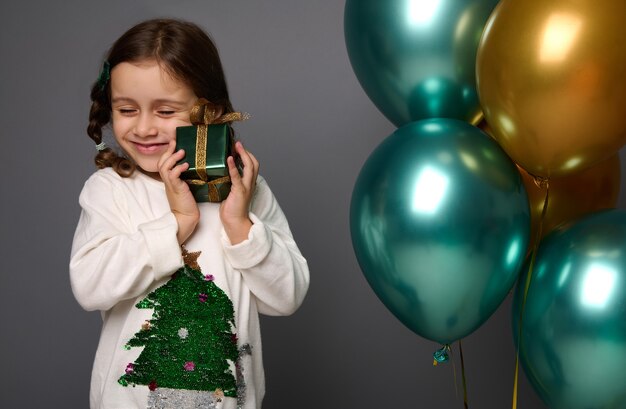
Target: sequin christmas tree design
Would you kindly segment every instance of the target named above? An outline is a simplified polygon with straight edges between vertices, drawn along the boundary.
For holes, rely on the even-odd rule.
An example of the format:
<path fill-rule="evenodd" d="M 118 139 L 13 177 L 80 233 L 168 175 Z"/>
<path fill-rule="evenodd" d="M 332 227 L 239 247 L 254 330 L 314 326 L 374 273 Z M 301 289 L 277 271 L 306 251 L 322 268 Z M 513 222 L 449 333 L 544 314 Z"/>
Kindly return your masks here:
<path fill-rule="evenodd" d="M 234 309 L 231 301 L 225 293 L 214 283 L 211 275 L 203 275 L 197 262 L 200 252 L 190 253 L 184 250 L 185 266 L 175 273 L 169 282 L 150 293 L 136 305 L 137 308 L 154 310 L 151 320 L 144 323 L 142 327 L 126 345 L 127 349 L 144 346 L 143 350 L 135 362 L 129 362 L 118 382 L 123 386 L 136 385 L 146 385 L 153 391 L 162 388 L 197 391 L 211 391 L 218 402 L 222 396 L 237 397 L 237 384 L 231 368 L 236 362 L 238 357 L 237 338 L 234 332 Z"/>

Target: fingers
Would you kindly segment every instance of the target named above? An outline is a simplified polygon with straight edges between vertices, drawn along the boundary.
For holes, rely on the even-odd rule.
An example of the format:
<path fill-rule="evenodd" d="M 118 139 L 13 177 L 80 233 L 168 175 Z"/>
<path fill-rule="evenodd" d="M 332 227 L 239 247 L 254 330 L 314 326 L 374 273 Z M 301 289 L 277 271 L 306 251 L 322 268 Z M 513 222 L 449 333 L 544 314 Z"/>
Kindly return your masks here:
<path fill-rule="evenodd" d="M 174 152 L 176 145 L 176 143 L 173 139 L 171 142 L 170 140 L 168 147 L 161 157 L 159 159 L 157 163 L 158 168 L 161 169 L 163 166 L 165 161 L 170 158 L 170 157 Z"/>
<path fill-rule="evenodd" d="M 259 163 L 255 156 L 250 152 L 248 150 L 247 152 L 252 162 L 253 176 L 252 180 L 255 182 L 259 172 Z"/>
<path fill-rule="evenodd" d="M 178 165 L 176 164 L 185 157 L 185 152 L 181 149 L 175 152 L 174 152 L 176 145 L 175 141 L 171 141 L 165 153 L 160 158 L 158 163 L 159 173 L 163 182 L 167 184 L 175 183 L 179 180 L 182 173 L 189 168 L 189 164 L 185 163 Z"/>
<path fill-rule="evenodd" d="M 242 183 L 248 188 L 252 188 L 256 182 L 259 170 L 259 163 L 255 156 L 250 152 L 246 150 L 241 142 L 238 142 L 235 144 L 235 148 L 241 159 L 243 164 L 243 176 L 240 176 L 238 172 L 235 178 L 237 181 Z M 232 169 L 229 163 L 229 171 Z M 231 179 L 233 179 L 232 171 L 231 174 Z M 234 159 L 233 162 L 234 165 Z"/>
<path fill-rule="evenodd" d="M 237 184 L 241 183 L 241 176 L 235 162 L 234 158 L 230 155 L 227 159 L 227 163 L 230 179 L 231 177 L 231 183 L 233 184 Z"/>

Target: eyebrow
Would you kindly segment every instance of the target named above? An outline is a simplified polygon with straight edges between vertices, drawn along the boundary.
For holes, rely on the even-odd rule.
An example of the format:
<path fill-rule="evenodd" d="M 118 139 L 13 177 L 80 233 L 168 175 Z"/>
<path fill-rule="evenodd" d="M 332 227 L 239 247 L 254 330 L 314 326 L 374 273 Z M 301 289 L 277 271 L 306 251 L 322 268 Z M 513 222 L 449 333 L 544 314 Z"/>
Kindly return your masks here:
<path fill-rule="evenodd" d="M 155 106 L 156 105 L 163 105 L 161 104 L 170 105 L 175 105 L 184 106 L 185 102 L 177 100 L 167 99 L 157 99 L 153 101 Z M 111 104 L 118 103 L 136 103 L 136 101 L 131 98 L 127 97 L 116 97 L 111 100 Z"/>

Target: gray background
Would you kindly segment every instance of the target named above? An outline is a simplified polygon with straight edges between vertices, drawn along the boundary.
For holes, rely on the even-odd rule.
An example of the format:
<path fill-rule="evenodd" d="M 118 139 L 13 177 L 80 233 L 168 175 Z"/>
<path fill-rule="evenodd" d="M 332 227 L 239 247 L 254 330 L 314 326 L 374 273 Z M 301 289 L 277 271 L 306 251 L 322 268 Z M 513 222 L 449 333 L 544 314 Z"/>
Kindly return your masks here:
<path fill-rule="evenodd" d="M 280 201 L 302 251 L 309 261 L 312 277 L 310 291 L 302 308 L 292 317 L 262 318 L 267 382 L 266 409 L 317 408 L 463 408 L 462 399 L 455 394 L 454 366 L 431 367 L 431 354 L 439 346 L 412 333 L 397 321 L 374 295 L 361 274 L 352 250 L 348 225 L 349 202 L 354 181 L 370 152 L 396 128 L 379 113 L 359 86 L 348 61 L 343 35 L 343 0 L 195 1 L 188 0 L 90 1 L 66 0 L 62 2 L 40 1 L 2 1 L 0 8 L 0 106 L 2 211 L 0 289 L 0 408 L 87 408 L 91 365 L 99 334 L 100 314 L 81 311 L 71 293 L 67 267 L 72 237 L 79 213 L 77 198 L 84 181 L 93 170 L 94 146 L 85 134 L 89 105 L 88 88 L 95 79 L 105 50 L 126 29 L 143 19 L 166 16 L 190 19 L 210 31 L 220 50 L 235 108 L 253 113 L 253 119 L 237 126 L 242 139 L 261 161 L 261 170 Z M 509 298 L 485 325 L 463 341 L 470 407 L 486 409 L 511 407 L 514 356 L 509 317 Z M 544 408 L 522 375 L 519 408 Z"/>

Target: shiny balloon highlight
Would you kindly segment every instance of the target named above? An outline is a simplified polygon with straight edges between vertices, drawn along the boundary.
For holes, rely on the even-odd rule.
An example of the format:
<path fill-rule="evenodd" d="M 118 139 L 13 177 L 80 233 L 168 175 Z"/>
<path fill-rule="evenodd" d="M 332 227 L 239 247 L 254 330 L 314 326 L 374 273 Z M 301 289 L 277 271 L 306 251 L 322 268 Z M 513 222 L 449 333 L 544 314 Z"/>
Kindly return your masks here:
<path fill-rule="evenodd" d="M 626 409 L 626 383 L 624 376 L 626 359 L 626 211 L 614 209 L 595 213 L 557 229 L 543 240 L 536 256 L 523 314 L 520 341 L 518 335 L 525 285 L 518 285 L 513 304 L 512 318 L 514 339 L 519 345 L 521 362 L 527 377 L 537 393 L 551 409 Z M 526 273 L 519 283 L 526 282 Z"/>
<path fill-rule="evenodd" d="M 463 338 L 475 330 L 492 315 L 513 286 L 523 262 L 529 237 L 530 215 L 527 195 L 516 167 L 494 140 L 477 128 L 459 120 L 449 119 L 430 119 L 411 123 L 395 131 L 375 149 L 365 163 L 355 184 L 351 201 L 350 224 L 353 246 L 360 266 L 369 284 L 386 307 L 405 325 L 420 336 L 444 344 Z"/>
<path fill-rule="evenodd" d="M 487 19 L 498 0 L 477 0 L 471 1 L 453 0 L 420 1 L 410 0 L 347 0 L 344 13 L 344 34 L 350 62 L 359 81 L 368 96 L 382 113 L 398 127 L 416 120 L 439 117 L 453 118 L 475 123 L 482 117 L 476 90 L 475 66 L 478 43 Z"/>

